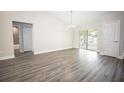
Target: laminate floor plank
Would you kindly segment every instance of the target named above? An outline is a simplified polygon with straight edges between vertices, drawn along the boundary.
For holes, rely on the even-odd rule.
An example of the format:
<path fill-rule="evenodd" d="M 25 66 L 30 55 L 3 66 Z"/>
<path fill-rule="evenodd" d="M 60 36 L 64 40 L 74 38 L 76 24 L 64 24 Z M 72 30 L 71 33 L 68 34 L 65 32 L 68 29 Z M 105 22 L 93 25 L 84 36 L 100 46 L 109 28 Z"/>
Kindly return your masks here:
<path fill-rule="evenodd" d="M 122 60 L 112 57 L 99 55 L 98 53 L 91 51 L 79 49 L 68 49 L 64 50 L 46 53 L 35 55 L 34 55 L 30 52 L 25 54 L 21 54 L 21 55 L 13 59 L 5 60 L 0 61 L 0 81 L 3 82 L 115 82 L 124 81 L 124 65 Z"/>

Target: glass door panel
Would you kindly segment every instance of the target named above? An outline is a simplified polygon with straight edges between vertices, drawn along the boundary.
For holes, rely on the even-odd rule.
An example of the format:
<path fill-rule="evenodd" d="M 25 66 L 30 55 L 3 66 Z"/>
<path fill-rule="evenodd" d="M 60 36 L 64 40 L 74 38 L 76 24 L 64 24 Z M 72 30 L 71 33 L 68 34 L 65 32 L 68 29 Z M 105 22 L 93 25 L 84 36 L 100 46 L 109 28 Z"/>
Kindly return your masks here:
<path fill-rule="evenodd" d="M 97 34 L 95 29 L 90 29 L 86 30 L 80 31 L 80 48 L 85 49 L 92 50 L 96 51 L 97 49 Z"/>
<path fill-rule="evenodd" d="M 91 50 L 97 50 L 97 37 L 96 30 L 92 29 L 90 30 L 88 30 L 88 49 Z"/>
<path fill-rule="evenodd" d="M 88 35 L 87 30 L 83 30 L 85 31 L 80 31 L 80 48 L 87 49 L 87 43 Z"/>

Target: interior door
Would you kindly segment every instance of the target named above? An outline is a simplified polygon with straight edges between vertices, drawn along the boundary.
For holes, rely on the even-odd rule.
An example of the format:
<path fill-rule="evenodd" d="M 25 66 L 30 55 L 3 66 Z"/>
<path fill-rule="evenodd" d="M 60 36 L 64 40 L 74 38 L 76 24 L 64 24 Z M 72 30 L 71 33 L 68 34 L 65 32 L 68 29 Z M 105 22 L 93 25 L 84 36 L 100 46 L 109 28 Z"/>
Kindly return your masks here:
<path fill-rule="evenodd" d="M 25 27 L 27 26 L 23 27 L 23 37 L 24 47 L 24 51 L 32 51 L 32 28 L 30 27 Z"/>
<path fill-rule="evenodd" d="M 119 55 L 119 39 L 120 27 L 119 29 L 120 25 L 120 22 L 118 21 L 114 21 L 116 22 L 113 22 L 105 24 L 104 31 L 104 51 L 105 55 L 116 57 L 120 56 Z"/>

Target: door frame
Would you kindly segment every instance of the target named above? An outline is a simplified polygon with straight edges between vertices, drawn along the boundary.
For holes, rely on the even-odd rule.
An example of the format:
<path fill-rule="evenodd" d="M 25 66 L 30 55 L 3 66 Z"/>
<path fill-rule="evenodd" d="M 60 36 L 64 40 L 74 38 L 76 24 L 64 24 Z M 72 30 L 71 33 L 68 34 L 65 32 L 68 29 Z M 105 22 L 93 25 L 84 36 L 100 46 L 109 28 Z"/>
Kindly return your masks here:
<path fill-rule="evenodd" d="M 31 33 L 32 33 L 32 51 L 34 55 L 34 36 L 33 36 L 34 31 L 33 31 L 34 30 L 34 25 L 31 23 L 30 22 L 15 21 L 15 20 L 11 20 L 10 23 L 11 24 L 12 35 L 13 35 L 13 22 L 27 23 L 27 24 L 31 24 L 32 25 L 32 30 L 31 30 Z M 23 54 L 24 50 L 19 51 L 22 52 Z M 21 27 L 17 25 L 19 27 L 19 31 Z M 20 33 L 19 33 L 19 39 L 20 39 Z M 13 46 L 13 51 L 14 51 L 14 46 Z M 14 42 L 14 38 L 12 37 Z M 14 58 L 15 58 L 15 54 L 14 54 Z M 24 41 L 22 40 L 22 41 Z M 20 32 L 20 31 L 19 32 Z M 20 43 L 20 42 L 19 42 Z M 13 44 L 14 45 L 14 44 Z"/>

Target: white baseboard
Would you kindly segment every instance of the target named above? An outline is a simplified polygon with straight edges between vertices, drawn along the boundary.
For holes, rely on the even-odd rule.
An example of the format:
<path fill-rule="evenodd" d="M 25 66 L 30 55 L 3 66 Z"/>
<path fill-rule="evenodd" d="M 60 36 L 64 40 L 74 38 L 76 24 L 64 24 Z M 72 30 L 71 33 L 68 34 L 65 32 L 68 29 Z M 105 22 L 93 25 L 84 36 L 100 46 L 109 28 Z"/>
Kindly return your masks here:
<path fill-rule="evenodd" d="M 121 56 L 117 57 L 120 59 L 123 59 L 124 57 L 124 53 L 122 53 Z"/>
<path fill-rule="evenodd" d="M 123 59 L 123 56 L 119 56 L 116 58 L 120 59 Z"/>
<path fill-rule="evenodd" d="M 119 59 L 123 59 L 124 56 L 123 55 L 121 56 L 116 57 Z M 104 52 L 100 52 L 100 55 L 105 55 L 105 53 Z"/>
<path fill-rule="evenodd" d="M 0 57 L 0 60 L 3 60 L 15 58 L 15 56 L 14 55 L 10 56 Z"/>
<path fill-rule="evenodd" d="M 70 49 L 74 47 L 69 47 L 67 48 L 63 48 L 50 50 L 42 51 L 34 52 L 34 55 L 45 53 L 57 51 L 68 49 Z"/>

